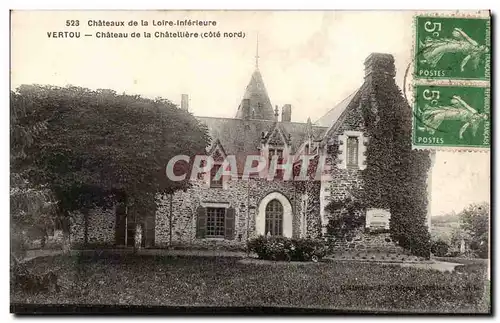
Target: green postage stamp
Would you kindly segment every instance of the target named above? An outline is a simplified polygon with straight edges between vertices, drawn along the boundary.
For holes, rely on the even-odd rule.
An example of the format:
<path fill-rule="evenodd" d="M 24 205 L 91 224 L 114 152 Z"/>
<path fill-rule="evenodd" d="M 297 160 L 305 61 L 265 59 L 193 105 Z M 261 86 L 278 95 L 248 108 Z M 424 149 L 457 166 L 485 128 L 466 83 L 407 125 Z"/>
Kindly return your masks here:
<path fill-rule="evenodd" d="M 490 66 L 491 20 L 488 12 L 457 13 L 429 13 L 416 16 L 414 20 L 415 36 L 414 50 L 413 99 L 413 131 L 412 144 L 414 148 L 438 150 L 451 148 L 453 149 L 482 150 L 490 148 Z"/>
<path fill-rule="evenodd" d="M 491 22 L 489 18 L 477 18 L 426 16 L 417 16 L 415 22 L 416 29 L 415 60 L 415 79 L 446 79 L 469 80 L 490 80 L 490 32 Z"/>
<path fill-rule="evenodd" d="M 413 116 L 413 146 L 418 148 L 433 147 L 465 147 L 490 148 L 490 91 L 489 87 L 456 86 L 416 85 L 414 89 L 415 97 Z"/>

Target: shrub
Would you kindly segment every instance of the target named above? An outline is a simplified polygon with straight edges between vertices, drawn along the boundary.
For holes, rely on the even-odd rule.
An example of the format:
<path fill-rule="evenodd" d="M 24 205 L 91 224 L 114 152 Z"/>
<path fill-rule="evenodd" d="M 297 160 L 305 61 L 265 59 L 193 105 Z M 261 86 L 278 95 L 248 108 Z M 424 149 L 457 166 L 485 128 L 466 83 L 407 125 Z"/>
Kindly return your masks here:
<path fill-rule="evenodd" d="M 282 237 L 270 237 L 260 236 L 250 240 L 247 244 L 248 251 L 256 253 L 260 259 L 273 260 L 302 261 L 317 260 L 325 256 L 328 249 L 324 241 L 312 239 L 293 239 Z"/>
<path fill-rule="evenodd" d="M 252 239 L 250 239 L 247 243 L 247 251 L 251 252 L 255 252 L 261 259 L 261 255 L 267 254 L 266 253 L 266 248 L 265 250 L 266 241 L 267 239 L 263 236 L 259 236 L 259 237 Z"/>
<path fill-rule="evenodd" d="M 431 251 L 435 256 L 442 257 L 446 256 L 448 254 L 449 246 L 445 241 L 441 240 L 435 240 L 437 241 L 433 241 L 431 245 Z"/>
<path fill-rule="evenodd" d="M 327 229 L 328 235 L 339 241 L 351 241 L 355 236 L 357 230 L 365 225 L 365 217 L 362 211 L 364 207 L 359 198 L 350 198 L 340 201 L 332 201 L 326 206 L 325 210 L 330 213 L 330 218 L 328 222 Z"/>

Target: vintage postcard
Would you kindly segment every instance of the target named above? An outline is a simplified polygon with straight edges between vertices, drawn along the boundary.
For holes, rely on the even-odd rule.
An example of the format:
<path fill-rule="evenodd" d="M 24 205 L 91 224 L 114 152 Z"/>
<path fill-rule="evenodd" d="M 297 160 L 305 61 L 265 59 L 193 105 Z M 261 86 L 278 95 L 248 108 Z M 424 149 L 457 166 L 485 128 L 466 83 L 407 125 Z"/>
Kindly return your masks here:
<path fill-rule="evenodd" d="M 35 11 L 12 10 L 11 14 L 10 165 L 11 313 L 117 313 L 308 313 L 491 314 L 490 242 L 491 56 L 491 12 L 487 11 Z"/>

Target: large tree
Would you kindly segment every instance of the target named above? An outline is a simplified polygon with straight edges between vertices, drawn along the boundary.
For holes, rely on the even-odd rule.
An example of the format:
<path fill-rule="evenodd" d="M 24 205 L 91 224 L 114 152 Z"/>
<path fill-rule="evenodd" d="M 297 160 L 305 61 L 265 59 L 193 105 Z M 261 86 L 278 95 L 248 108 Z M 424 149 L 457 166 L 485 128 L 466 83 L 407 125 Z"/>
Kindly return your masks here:
<path fill-rule="evenodd" d="M 64 87 L 24 85 L 11 92 L 11 110 L 17 111 L 21 106 L 28 112 L 22 119 L 21 125 L 29 128 L 41 124 L 45 130 L 24 150 L 23 158 L 17 158 L 12 164 L 13 171 L 20 172 L 34 185 L 46 184 L 59 203 L 59 210 L 64 214 L 77 209 L 86 214 L 89 209 L 96 206 L 106 207 L 118 201 L 127 204 L 129 214 L 139 219 L 152 213 L 156 210 L 155 197 L 158 192 L 172 193 L 176 190 L 188 188 L 188 181 L 172 182 L 165 177 L 165 167 L 170 158 L 178 154 L 193 155 L 203 152 L 209 141 L 207 130 L 189 113 L 179 108 L 168 100 L 160 98 L 153 100 L 134 95 L 120 95 L 110 90 L 91 90 L 75 86 Z"/>
<path fill-rule="evenodd" d="M 12 92 L 11 95 L 10 124 L 10 139 L 11 147 L 10 160 L 11 164 L 10 193 L 11 237 L 11 250 L 18 256 L 23 256 L 25 249 L 25 241 L 37 238 L 44 238 L 47 228 L 53 225 L 56 219 L 56 202 L 50 189 L 43 185 L 36 185 L 27 179 L 27 174 L 31 169 L 29 163 L 25 164 L 24 167 L 20 167 L 23 161 L 27 159 L 26 151 L 38 138 L 46 129 L 46 123 L 42 121 L 30 123 L 26 121 L 27 116 L 31 114 L 32 105 L 28 105 Z"/>
<path fill-rule="evenodd" d="M 490 213 L 490 208 L 489 204 L 484 202 L 484 203 L 473 204 L 462 211 L 459 215 L 461 223 L 461 230 L 470 237 L 470 247 L 480 258 L 488 258 L 489 254 L 489 237 L 490 221 L 489 217 Z"/>

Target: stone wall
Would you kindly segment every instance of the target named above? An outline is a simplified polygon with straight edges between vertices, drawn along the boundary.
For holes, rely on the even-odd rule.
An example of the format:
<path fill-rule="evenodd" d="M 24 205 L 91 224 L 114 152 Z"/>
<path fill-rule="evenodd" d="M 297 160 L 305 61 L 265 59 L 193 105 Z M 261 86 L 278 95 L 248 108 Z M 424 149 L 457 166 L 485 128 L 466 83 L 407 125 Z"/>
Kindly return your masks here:
<path fill-rule="evenodd" d="M 366 157 L 366 147 L 369 143 L 366 132 L 362 109 L 360 102 L 363 93 L 367 91 L 367 87 L 363 86 L 352 99 L 333 127 L 328 131 L 327 138 L 327 153 L 331 160 L 330 182 L 322 184 L 321 198 L 323 203 L 321 211 L 324 219 L 324 224 L 323 232 L 326 233 L 326 228 L 328 221 L 333 215 L 323 209 L 332 201 L 342 202 L 351 196 L 358 196 L 357 191 L 363 188 L 362 170 L 366 167 L 367 162 Z M 358 163 L 358 167 L 347 167 L 343 158 L 346 158 L 345 153 L 345 134 L 356 132 L 359 136 Z M 344 137 L 344 142 L 340 140 Z"/>
<path fill-rule="evenodd" d="M 357 169 L 343 169 L 333 168 L 331 172 L 331 182 L 329 188 L 329 196 L 331 200 L 341 201 L 345 199 L 351 194 L 356 194 L 355 190 L 360 187 L 362 187 L 362 182 L 361 171 Z"/>
<path fill-rule="evenodd" d="M 225 180 L 222 188 L 209 188 L 204 181 L 193 181 L 193 187 L 185 192 L 181 191 L 174 194 L 172 201 L 173 216 L 172 221 L 172 246 L 216 248 L 220 247 L 229 248 L 241 248 L 245 246 L 247 239 L 256 237 L 256 217 L 261 199 L 274 192 L 282 193 L 288 200 L 292 207 L 292 232 L 293 237 L 301 236 L 300 217 L 302 210 L 301 196 L 293 182 L 274 180 L 256 179 L 244 180 Z M 235 211 L 235 231 L 233 240 L 217 239 L 196 239 L 196 228 L 197 208 L 204 203 L 228 203 Z M 168 196 L 158 199 L 158 209 L 156 214 L 155 241 L 155 247 L 164 247 L 169 245 L 170 239 L 170 200 Z M 319 207 L 315 207 L 314 214 L 307 215 L 311 219 L 319 220 Z"/>
<path fill-rule="evenodd" d="M 329 190 L 327 187 L 327 194 L 330 200 L 335 200 L 340 201 L 346 198 L 349 192 L 358 187 L 362 187 L 362 183 L 361 170 L 366 163 L 365 156 L 365 149 L 361 149 L 362 153 L 359 157 L 360 168 L 345 168 L 341 165 L 344 147 L 344 143 L 340 141 L 339 136 L 343 135 L 346 131 L 351 132 L 358 132 L 366 137 L 365 128 L 361 106 L 359 105 L 361 95 L 357 94 L 348 105 L 346 109 L 338 119 L 337 124 L 329 130 L 327 141 L 328 143 L 327 152 L 331 160 L 331 180 Z M 358 145 L 367 145 L 369 141 L 362 140 Z M 364 92 L 363 88 L 359 91 Z"/>
<path fill-rule="evenodd" d="M 356 196 L 358 190 L 362 188 L 363 186 L 362 170 L 358 168 L 345 168 L 341 167 L 341 162 L 340 157 L 342 153 L 341 151 L 342 147 L 338 137 L 341 133 L 350 128 L 345 124 L 346 120 L 336 131 L 332 133 L 329 142 L 329 147 L 328 151 L 331 158 L 331 162 L 330 181 L 328 185 L 323 184 L 325 192 L 323 193 L 324 197 L 324 204 L 323 208 L 332 201 L 343 201 L 347 198 L 352 195 Z M 325 221 L 324 225 L 327 226 L 328 220 L 332 215 L 327 212 L 324 212 Z M 350 129 L 360 130 L 360 127 L 354 127 Z M 353 122 L 354 118 L 352 116 L 349 120 Z M 359 145 L 363 145 L 362 141 Z"/>
<path fill-rule="evenodd" d="M 403 253 L 404 249 L 400 247 L 394 242 L 392 240 L 389 233 L 371 233 L 364 229 L 359 229 L 356 234 L 352 241 L 346 242 L 338 242 L 333 244 L 334 248 L 341 249 L 351 250 L 355 250 L 382 251 L 392 253 Z"/>
<path fill-rule="evenodd" d="M 107 209 L 97 208 L 89 211 L 88 220 L 88 245 L 113 245 L 115 241 L 115 224 L 116 220 L 115 215 L 115 208 Z M 85 226 L 84 215 L 78 211 L 72 213 L 70 216 L 70 237 L 72 246 L 83 246 L 85 242 L 84 232 L 85 234 Z"/>
<path fill-rule="evenodd" d="M 321 182 L 317 181 L 310 181 L 305 183 L 306 189 L 305 195 L 307 196 L 307 206 L 305 212 L 306 227 L 306 231 L 303 237 L 312 238 L 316 238 L 321 237 L 322 233 L 322 222 L 320 212 L 321 202 L 320 198 Z"/>
<path fill-rule="evenodd" d="M 399 246 L 394 242 L 392 240 L 389 233 L 381 233 L 373 234 L 360 229 L 354 239 L 350 242 L 334 243 L 331 246 L 331 258 L 341 260 L 360 260 L 392 262 L 422 261 L 426 259 L 412 255 L 409 251 Z"/>

